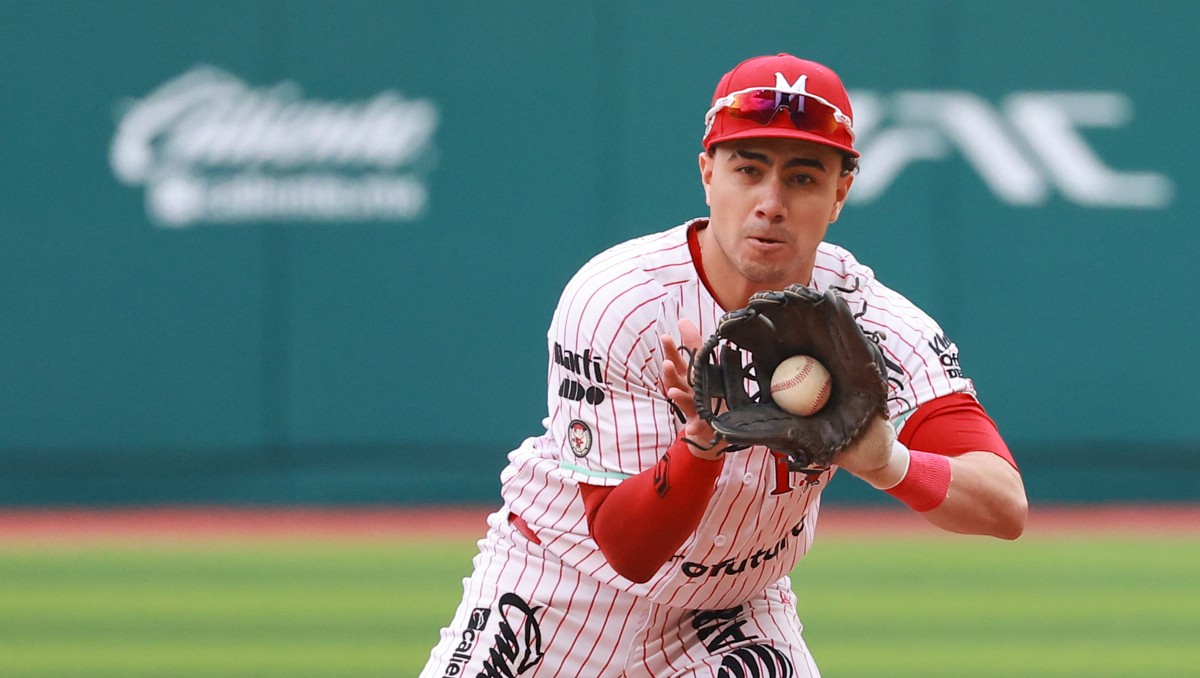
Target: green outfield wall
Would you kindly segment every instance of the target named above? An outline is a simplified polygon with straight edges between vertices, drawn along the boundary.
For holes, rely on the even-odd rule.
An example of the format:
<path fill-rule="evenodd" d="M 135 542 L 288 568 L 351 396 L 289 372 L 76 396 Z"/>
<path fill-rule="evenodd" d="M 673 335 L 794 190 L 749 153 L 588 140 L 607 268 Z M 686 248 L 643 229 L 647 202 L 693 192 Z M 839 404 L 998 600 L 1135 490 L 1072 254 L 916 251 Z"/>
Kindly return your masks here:
<path fill-rule="evenodd" d="M 786 51 L 834 65 L 852 91 L 864 161 L 849 206 L 829 235 L 940 320 L 1022 466 L 1034 501 L 1200 500 L 1200 436 L 1193 421 L 1200 370 L 1200 200 L 1195 156 L 1200 144 L 1200 65 L 1194 57 L 1200 5 L 1190 2 L 1083 1 L 786 3 L 664 2 L 148 1 L 87 2 L 10 0 L 0 2 L 0 454 L 0 505 L 493 501 L 507 451 L 538 430 L 546 409 L 546 330 L 559 289 L 577 267 L 605 246 L 704 214 L 696 167 L 704 113 L 719 75 L 748 55 Z M 873 497 L 851 479 L 830 489 L 857 501 Z"/>

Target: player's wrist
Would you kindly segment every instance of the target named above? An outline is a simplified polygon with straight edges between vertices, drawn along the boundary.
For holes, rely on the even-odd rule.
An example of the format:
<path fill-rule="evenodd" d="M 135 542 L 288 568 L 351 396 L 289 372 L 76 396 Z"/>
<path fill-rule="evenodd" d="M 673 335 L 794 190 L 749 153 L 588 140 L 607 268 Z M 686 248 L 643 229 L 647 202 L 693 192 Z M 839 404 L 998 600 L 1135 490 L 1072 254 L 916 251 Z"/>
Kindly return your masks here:
<path fill-rule="evenodd" d="M 919 513 L 929 511 L 941 505 L 948 496 L 952 475 L 950 459 L 946 456 L 928 452 L 910 451 L 905 448 L 907 460 L 905 471 L 898 481 L 893 485 L 879 488 Z"/>
<path fill-rule="evenodd" d="M 707 435 L 700 433 L 692 435 L 685 428 L 680 433 L 672 447 L 685 449 L 695 458 L 706 461 L 722 460 L 728 444 L 725 440 L 714 440 L 715 435 L 709 428 Z"/>
<path fill-rule="evenodd" d="M 836 454 L 833 459 L 833 463 L 875 487 L 881 489 L 892 486 L 902 478 L 907 465 L 907 448 L 897 444 L 895 429 L 885 420 L 880 418 L 870 423 L 857 442 Z"/>
<path fill-rule="evenodd" d="M 888 452 L 883 464 L 871 469 L 857 473 L 859 477 L 877 489 L 886 491 L 896 486 L 902 482 L 908 471 L 910 463 L 910 452 L 907 447 L 892 435 L 888 443 Z"/>

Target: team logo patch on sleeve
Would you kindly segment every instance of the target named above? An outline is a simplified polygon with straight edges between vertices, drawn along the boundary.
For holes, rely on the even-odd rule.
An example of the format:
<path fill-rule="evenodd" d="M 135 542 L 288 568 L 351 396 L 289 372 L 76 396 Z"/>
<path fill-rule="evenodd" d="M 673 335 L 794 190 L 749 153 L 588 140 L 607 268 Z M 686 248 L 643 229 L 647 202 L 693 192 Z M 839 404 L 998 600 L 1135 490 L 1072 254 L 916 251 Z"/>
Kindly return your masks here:
<path fill-rule="evenodd" d="M 585 422 L 578 420 L 573 420 L 569 423 L 567 434 L 569 447 L 574 455 L 579 458 L 585 457 L 590 451 L 592 444 L 593 437 L 590 428 Z"/>

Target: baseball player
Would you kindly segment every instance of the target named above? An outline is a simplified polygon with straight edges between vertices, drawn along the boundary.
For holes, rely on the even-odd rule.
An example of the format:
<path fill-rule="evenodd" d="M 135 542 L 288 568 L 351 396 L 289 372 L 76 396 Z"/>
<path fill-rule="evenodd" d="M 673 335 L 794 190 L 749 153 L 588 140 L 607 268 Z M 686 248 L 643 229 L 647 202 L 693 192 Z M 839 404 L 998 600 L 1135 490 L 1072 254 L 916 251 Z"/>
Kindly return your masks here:
<path fill-rule="evenodd" d="M 1022 480 L 1012 456 L 960 368 L 957 348 L 927 314 L 877 280 L 850 252 L 822 240 L 843 207 L 857 169 L 851 104 L 838 75 L 821 64 L 784 54 L 748 59 L 721 78 L 708 111 L 698 167 L 710 215 L 615 246 L 585 264 L 563 291 L 549 328 L 546 431 L 514 449 L 501 476 L 504 506 L 491 516 L 460 606 L 433 651 L 422 676 L 819 676 L 803 637 L 789 574 L 814 541 L 822 491 L 839 468 L 886 492 L 944 530 L 1014 539 L 1023 531 L 1027 508 Z M 790 471 L 785 456 L 759 446 L 728 452 L 698 412 L 687 376 L 689 357 L 727 311 L 744 307 L 753 293 L 796 283 L 821 291 L 839 287 L 865 332 L 877 332 L 887 368 L 889 419 L 879 418 L 826 469 L 813 473 Z"/>

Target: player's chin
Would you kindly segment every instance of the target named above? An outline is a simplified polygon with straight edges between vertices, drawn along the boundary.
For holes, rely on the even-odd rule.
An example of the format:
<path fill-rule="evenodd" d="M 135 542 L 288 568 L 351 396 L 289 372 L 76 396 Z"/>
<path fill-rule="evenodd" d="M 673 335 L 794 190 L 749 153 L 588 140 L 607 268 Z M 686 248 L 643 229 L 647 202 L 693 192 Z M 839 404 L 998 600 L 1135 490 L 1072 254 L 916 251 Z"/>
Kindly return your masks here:
<path fill-rule="evenodd" d="M 763 289 L 782 289 L 792 282 L 797 282 L 793 279 L 792 262 L 786 257 L 748 257 L 743 260 L 739 269 L 743 277 Z"/>

